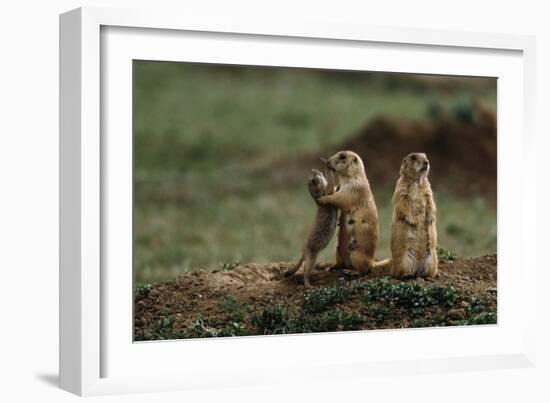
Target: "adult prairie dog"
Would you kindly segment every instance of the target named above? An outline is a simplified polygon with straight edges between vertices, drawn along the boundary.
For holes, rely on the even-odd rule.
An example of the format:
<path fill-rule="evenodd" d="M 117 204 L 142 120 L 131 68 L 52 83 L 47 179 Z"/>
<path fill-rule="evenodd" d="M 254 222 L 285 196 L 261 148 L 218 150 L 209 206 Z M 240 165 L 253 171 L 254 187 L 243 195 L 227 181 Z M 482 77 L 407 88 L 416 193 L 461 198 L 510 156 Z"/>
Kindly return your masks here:
<path fill-rule="evenodd" d="M 428 177 L 430 166 L 426 153 L 413 153 L 406 156 L 402 161 L 399 177 L 392 200 L 393 208 L 391 243 L 392 260 L 391 269 L 391 275 L 395 277 L 406 277 L 410 276 L 433 277 L 437 274 L 438 266 L 438 260 L 436 250 L 437 243 L 436 220 L 436 206 L 434 202 L 431 186 Z"/>
<path fill-rule="evenodd" d="M 285 277 L 289 276 L 295 273 L 305 261 L 304 272 L 304 283 L 305 287 L 310 287 L 310 274 L 315 265 L 319 252 L 327 246 L 334 234 L 337 222 L 338 210 L 336 207 L 329 205 L 320 205 L 317 200 L 322 196 L 332 192 L 325 177 L 320 171 L 313 169 L 310 177 L 308 181 L 308 187 L 310 194 L 314 199 L 318 206 L 316 216 L 305 242 L 300 259 L 295 266 L 287 270 Z"/>
<path fill-rule="evenodd" d="M 361 273 L 367 273 L 373 268 L 387 263 L 387 261 L 375 262 L 375 252 L 379 236 L 379 225 L 377 209 L 365 171 L 363 162 L 357 154 L 351 151 L 340 151 L 326 161 L 327 166 L 338 174 L 339 186 L 336 192 L 330 195 L 324 196 L 319 199 L 319 203 L 337 206 L 340 210 L 338 241 L 336 261 L 337 266 L 344 268 L 350 268 Z"/>

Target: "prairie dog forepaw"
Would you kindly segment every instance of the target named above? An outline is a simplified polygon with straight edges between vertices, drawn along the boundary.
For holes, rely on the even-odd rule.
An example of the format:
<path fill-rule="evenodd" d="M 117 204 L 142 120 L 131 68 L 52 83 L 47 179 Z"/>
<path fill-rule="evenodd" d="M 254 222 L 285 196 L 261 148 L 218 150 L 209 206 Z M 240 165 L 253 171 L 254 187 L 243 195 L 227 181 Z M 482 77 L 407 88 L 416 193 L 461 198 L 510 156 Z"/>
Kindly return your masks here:
<path fill-rule="evenodd" d="M 413 227 L 416 227 L 416 224 L 412 216 L 413 215 L 404 215 L 403 218 L 404 221 L 409 225 Z"/>
<path fill-rule="evenodd" d="M 324 204 L 328 204 L 330 199 L 328 196 L 322 196 L 317 199 L 319 203 Z"/>

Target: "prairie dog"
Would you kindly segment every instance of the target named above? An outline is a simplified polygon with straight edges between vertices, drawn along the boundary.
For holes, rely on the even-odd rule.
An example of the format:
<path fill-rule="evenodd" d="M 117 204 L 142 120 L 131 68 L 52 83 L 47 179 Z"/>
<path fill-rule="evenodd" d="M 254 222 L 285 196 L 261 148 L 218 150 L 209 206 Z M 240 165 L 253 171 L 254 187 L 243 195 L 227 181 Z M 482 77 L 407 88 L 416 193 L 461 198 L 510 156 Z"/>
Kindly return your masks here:
<path fill-rule="evenodd" d="M 310 274 L 316 263 L 318 253 L 327 246 L 334 234 L 336 227 L 338 212 L 336 207 L 329 205 L 319 205 L 318 198 L 332 192 L 328 188 L 328 182 L 324 176 L 320 171 L 313 169 L 308 181 L 308 191 L 318 205 L 316 216 L 305 242 L 300 259 L 294 267 L 288 269 L 284 276 L 287 277 L 295 273 L 305 261 L 304 274 L 304 283 L 305 287 L 310 287 Z"/>
<path fill-rule="evenodd" d="M 397 182 L 392 201 L 393 207 L 391 242 L 391 250 L 392 256 L 391 273 L 392 277 L 405 277 L 410 276 L 433 277 L 437 274 L 438 266 L 438 260 L 436 250 L 437 243 L 436 220 L 436 206 L 434 202 L 431 186 L 428 180 L 428 175 L 430 167 L 426 153 L 413 153 L 406 156 L 402 161 L 400 172 L 400 177 Z"/>
<path fill-rule="evenodd" d="M 327 166 L 338 174 L 339 184 L 338 190 L 333 194 L 324 196 L 319 199 L 319 203 L 337 206 L 340 210 L 338 241 L 336 263 L 338 267 L 350 268 L 361 273 L 367 273 L 374 267 L 388 263 L 387 261 L 376 262 L 374 257 L 379 235 L 379 223 L 377 209 L 375 203 L 365 171 L 363 162 L 357 154 L 351 151 L 340 151 L 326 161 Z"/>

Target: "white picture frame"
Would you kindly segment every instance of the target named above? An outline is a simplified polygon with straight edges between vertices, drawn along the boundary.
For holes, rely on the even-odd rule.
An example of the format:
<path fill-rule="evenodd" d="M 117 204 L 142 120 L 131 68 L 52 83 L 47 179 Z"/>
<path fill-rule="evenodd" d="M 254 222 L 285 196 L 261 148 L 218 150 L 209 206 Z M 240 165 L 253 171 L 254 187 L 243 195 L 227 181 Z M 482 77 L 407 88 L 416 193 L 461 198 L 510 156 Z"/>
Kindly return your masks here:
<path fill-rule="evenodd" d="M 533 194 L 535 172 L 533 120 L 535 38 L 527 36 L 343 25 L 321 21 L 217 20 L 145 10 L 121 10 L 83 7 L 60 16 L 60 386 L 78 395 L 89 395 L 246 385 L 312 379 L 316 380 L 387 374 L 427 373 L 445 371 L 527 367 L 535 364 L 535 321 L 524 312 L 534 312 L 536 267 L 534 245 L 526 235 L 535 232 L 534 200 L 526 195 Z M 498 117 L 499 135 L 499 178 L 498 190 L 499 204 L 499 317 L 497 326 L 397 331 L 348 332 L 335 334 L 251 337 L 216 340 L 189 340 L 165 342 L 131 343 L 131 313 L 132 284 L 128 280 L 128 259 L 129 237 L 128 197 L 131 192 L 131 101 L 131 80 L 128 76 L 128 60 L 141 59 L 272 65 L 499 76 Z M 500 163 L 510 152 L 520 156 L 518 167 Z M 510 182 L 524 191 L 513 194 Z M 327 50 L 339 57 L 322 58 Z M 125 269 L 109 270 L 115 262 Z M 417 347 L 414 352 L 406 346 L 412 343 Z M 317 353 L 321 347 L 325 351 L 322 357 Z"/>

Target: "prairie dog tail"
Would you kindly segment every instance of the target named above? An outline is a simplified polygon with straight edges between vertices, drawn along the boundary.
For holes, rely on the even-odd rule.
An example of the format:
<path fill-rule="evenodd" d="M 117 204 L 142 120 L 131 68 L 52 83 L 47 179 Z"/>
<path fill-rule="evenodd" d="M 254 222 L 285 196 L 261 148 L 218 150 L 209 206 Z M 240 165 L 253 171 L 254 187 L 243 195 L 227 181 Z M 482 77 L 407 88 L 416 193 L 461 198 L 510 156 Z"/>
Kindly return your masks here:
<path fill-rule="evenodd" d="M 392 263 L 392 259 L 390 258 L 385 259 L 380 261 L 375 261 L 373 267 L 374 268 L 390 268 Z"/>
<path fill-rule="evenodd" d="M 303 253 L 295 266 L 291 267 L 285 272 L 284 277 L 288 277 L 292 275 L 297 272 L 302 265 L 305 258 Z"/>

